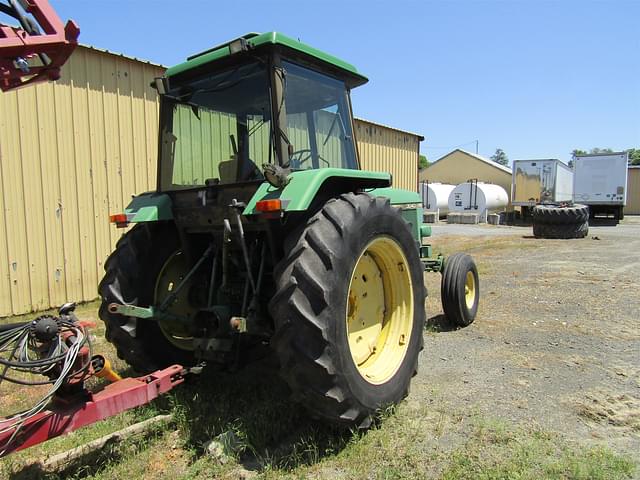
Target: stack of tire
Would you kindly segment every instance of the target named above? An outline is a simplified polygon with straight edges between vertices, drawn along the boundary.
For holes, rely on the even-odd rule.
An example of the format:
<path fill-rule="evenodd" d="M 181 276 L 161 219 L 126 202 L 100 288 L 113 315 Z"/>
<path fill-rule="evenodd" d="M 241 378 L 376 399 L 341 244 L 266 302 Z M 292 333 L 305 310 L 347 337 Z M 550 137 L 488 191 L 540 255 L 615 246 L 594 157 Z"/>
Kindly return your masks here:
<path fill-rule="evenodd" d="M 538 205 L 533 208 L 533 233 L 535 238 L 560 239 L 585 238 L 588 233 L 588 228 L 589 210 L 587 206 L 578 204 L 568 206 L 562 205 Z"/>

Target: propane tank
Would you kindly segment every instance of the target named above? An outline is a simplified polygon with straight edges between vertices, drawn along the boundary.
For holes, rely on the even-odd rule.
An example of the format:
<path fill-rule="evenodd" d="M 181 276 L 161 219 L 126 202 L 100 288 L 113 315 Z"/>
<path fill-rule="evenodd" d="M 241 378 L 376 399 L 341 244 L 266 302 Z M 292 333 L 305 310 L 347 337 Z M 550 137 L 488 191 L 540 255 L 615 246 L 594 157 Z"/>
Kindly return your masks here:
<path fill-rule="evenodd" d="M 420 184 L 420 192 L 424 210 L 428 212 L 438 212 L 440 217 L 446 216 L 449 210 L 448 203 L 448 199 L 451 192 L 455 187 L 454 185 L 438 183 L 422 182 Z"/>
<path fill-rule="evenodd" d="M 478 213 L 480 217 L 480 221 L 486 221 L 487 213 L 504 210 L 508 203 L 508 195 L 504 188 L 498 185 L 473 181 L 470 181 L 457 185 L 451 192 L 448 199 L 449 212 L 459 212 Z"/>

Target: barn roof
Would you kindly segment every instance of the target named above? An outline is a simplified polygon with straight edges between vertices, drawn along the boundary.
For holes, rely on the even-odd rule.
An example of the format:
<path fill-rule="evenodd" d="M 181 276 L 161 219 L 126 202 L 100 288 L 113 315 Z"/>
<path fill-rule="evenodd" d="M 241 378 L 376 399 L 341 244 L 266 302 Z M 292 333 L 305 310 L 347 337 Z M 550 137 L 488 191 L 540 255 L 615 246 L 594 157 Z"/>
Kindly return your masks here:
<path fill-rule="evenodd" d="M 477 154 L 472 153 L 462 149 L 458 148 L 448 153 L 434 162 L 430 164 L 428 168 L 446 158 L 454 153 L 458 151 L 467 155 L 483 162 L 491 166 L 511 175 L 513 171 L 509 168 Z"/>

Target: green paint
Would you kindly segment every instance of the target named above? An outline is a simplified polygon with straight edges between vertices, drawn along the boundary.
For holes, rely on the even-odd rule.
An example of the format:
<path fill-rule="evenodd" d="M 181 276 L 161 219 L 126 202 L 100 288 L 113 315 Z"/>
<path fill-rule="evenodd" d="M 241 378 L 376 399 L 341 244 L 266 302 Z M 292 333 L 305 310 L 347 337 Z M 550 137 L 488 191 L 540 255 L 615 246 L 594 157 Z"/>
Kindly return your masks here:
<path fill-rule="evenodd" d="M 280 199 L 286 206 L 285 211 L 303 211 L 307 210 L 325 181 L 332 179 L 347 179 L 354 188 L 374 188 L 389 185 L 391 180 L 390 174 L 386 173 L 349 169 L 331 168 L 321 168 L 294 172 L 290 174 L 290 181 L 284 189 L 277 189 L 266 182 L 262 183 L 243 211 L 243 215 L 252 215 L 258 213 L 255 209 L 256 203 L 261 200 L 274 199 Z"/>
<path fill-rule="evenodd" d="M 309 56 L 338 68 L 355 78 L 355 86 L 363 84 L 367 82 L 367 78 L 362 75 L 357 71 L 356 67 L 338 58 L 277 32 L 267 32 L 247 39 L 250 48 L 257 48 L 264 45 L 277 45 L 286 47 Z M 226 45 L 209 52 L 205 53 L 168 69 L 165 73 L 165 76 L 170 77 L 180 74 L 231 55 L 228 45 Z"/>
<path fill-rule="evenodd" d="M 121 315 L 126 316 L 144 319 L 149 319 L 154 317 L 155 313 L 153 307 L 146 308 L 133 305 L 117 305 L 114 309 L 113 313 L 116 313 Z"/>
<path fill-rule="evenodd" d="M 388 188 L 376 188 L 369 192 L 371 194 L 375 196 L 389 198 L 393 205 L 410 204 L 423 204 L 420 196 L 417 192 L 401 189 L 386 187 Z"/>
<path fill-rule="evenodd" d="M 134 223 L 145 222 L 151 222 L 163 220 L 170 220 L 173 218 L 172 211 L 172 204 L 168 195 L 151 192 L 142 194 L 133 198 L 130 204 L 126 207 L 125 211 L 130 222 Z"/>
<path fill-rule="evenodd" d="M 423 238 L 430 237 L 432 233 L 432 230 L 430 226 L 426 225 L 423 224 L 420 228 L 420 234 L 421 238 Z"/>
<path fill-rule="evenodd" d="M 416 208 L 402 208 L 400 212 L 403 218 L 407 223 L 414 238 L 419 246 L 421 243 L 421 231 L 423 215 L 423 210 L 420 206 Z"/>
<path fill-rule="evenodd" d="M 431 245 L 425 245 L 421 247 L 421 260 L 424 266 L 424 271 L 434 272 L 438 273 L 443 271 L 444 263 L 444 258 L 441 253 L 435 257 L 431 257 L 432 253 Z"/>

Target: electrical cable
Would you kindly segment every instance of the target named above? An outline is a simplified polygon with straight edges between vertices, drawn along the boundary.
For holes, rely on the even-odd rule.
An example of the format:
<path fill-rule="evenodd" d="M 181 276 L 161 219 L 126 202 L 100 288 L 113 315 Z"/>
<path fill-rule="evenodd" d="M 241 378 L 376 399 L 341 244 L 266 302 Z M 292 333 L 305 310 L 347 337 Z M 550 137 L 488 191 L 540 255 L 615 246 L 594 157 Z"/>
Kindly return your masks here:
<path fill-rule="evenodd" d="M 32 328 L 39 319 L 0 332 L 0 364 L 2 368 L 0 375 L 0 386 L 4 380 L 12 383 L 29 386 L 50 384 L 51 386 L 42 398 L 31 407 L 24 411 L 0 420 L 0 433 L 14 431 L 5 445 L 0 446 L 0 456 L 4 454 L 6 447 L 11 444 L 26 421 L 44 410 L 59 389 L 67 383 L 70 378 L 80 375 L 87 371 L 90 365 L 90 353 L 83 365 L 76 365 L 81 350 L 86 344 L 91 349 L 90 340 L 83 326 L 68 320 L 66 316 L 55 319 L 60 331 L 49 341 L 40 341 Z M 15 374 L 43 375 L 51 377 L 46 381 L 35 381 L 16 378 Z M 8 375 L 13 369 L 14 375 Z"/>

